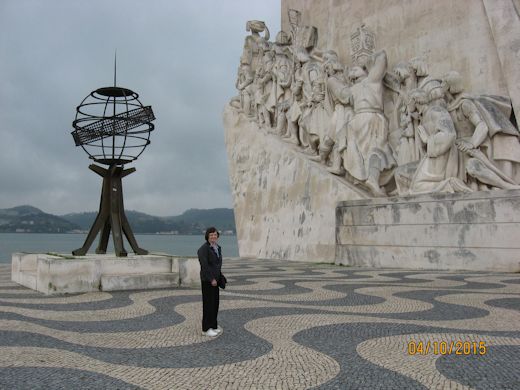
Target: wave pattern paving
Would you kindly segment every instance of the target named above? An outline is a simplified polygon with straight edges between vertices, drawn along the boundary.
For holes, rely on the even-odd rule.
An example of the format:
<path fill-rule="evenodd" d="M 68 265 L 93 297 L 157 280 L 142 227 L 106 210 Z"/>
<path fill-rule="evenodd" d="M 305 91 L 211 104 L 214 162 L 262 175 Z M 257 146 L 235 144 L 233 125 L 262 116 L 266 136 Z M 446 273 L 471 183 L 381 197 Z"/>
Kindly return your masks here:
<path fill-rule="evenodd" d="M 421 271 L 357 268 L 268 260 L 225 259 L 223 270 L 230 284 L 221 294 L 219 324 L 225 329 L 221 336 L 211 339 L 201 335 L 201 295 L 199 289 L 189 288 L 47 296 L 23 288 L 10 281 L 10 266 L 0 265 L 0 388 L 46 387 L 56 389 L 86 388 L 153 389 L 393 389 L 444 388 L 457 389 L 520 388 L 520 332 L 520 275 L 502 273 Z M 457 343 L 471 347 L 457 350 Z"/>

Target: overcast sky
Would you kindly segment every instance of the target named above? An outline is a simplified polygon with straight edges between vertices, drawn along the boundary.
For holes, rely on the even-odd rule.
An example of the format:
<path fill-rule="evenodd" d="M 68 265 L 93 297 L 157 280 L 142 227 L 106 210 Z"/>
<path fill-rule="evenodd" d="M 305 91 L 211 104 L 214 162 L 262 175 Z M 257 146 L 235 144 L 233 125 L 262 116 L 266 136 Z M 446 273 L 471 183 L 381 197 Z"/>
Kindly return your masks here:
<path fill-rule="evenodd" d="M 75 147 L 71 134 L 76 106 L 94 89 L 113 85 L 114 52 L 117 48 L 117 84 L 139 93 L 141 102 L 152 107 L 157 118 L 149 146 L 136 162 L 125 167 L 133 166 L 138 170 L 123 180 L 125 208 L 162 216 L 177 215 L 189 208 L 232 207 L 221 111 L 235 93 L 235 77 L 244 39 L 246 20 L 265 20 L 274 38 L 280 27 L 280 0 L 139 0 L 0 0 L 0 209 L 29 204 L 53 214 L 98 210 L 102 178 L 87 168 L 91 161 L 81 148 Z"/>

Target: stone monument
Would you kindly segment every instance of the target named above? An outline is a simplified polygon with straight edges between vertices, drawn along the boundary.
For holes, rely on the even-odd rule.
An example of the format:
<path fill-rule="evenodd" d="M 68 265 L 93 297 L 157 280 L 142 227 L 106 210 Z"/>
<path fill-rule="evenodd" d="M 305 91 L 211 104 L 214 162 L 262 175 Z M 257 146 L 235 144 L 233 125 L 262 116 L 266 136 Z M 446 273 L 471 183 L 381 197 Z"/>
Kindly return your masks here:
<path fill-rule="evenodd" d="M 441 0 L 434 5 L 426 2 L 406 3 L 384 0 L 319 2 L 307 0 L 282 0 L 282 26 L 275 43 L 269 42 L 269 29 L 260 21 L 246 22 L 253 35 L 246 37 L 237 77 L 238 96 L 223 111 L 240 255 L 245 257 L 334 262 L 339 264 L 431 268 L 456 268 L 520 270 L 520 246 L 514 239 L 520 232 L 520 135 L 516 118 L 520 113 L 520 69 L 512 64 L 520 55 L 520 21 L 517 1 L 476 0 L 470 3 Z"/>

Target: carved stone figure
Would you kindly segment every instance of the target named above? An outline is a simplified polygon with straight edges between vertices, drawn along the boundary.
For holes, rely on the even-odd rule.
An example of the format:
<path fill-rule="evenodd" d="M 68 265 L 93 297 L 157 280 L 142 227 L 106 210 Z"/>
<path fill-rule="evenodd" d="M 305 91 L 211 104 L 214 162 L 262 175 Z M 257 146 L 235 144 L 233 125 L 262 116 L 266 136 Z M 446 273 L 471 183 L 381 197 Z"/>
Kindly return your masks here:
<path fill-rule="evenodd" d="M 307 55 L 307 60 L 303 62 L 301 71 L 302 83 L 302 96 L 303 102 L 301 116 L 299 122 L 299 136 L 301 144 L 305 147 L 304 152 L 312 156 L 318 156 L 318 147 L 324 136 L 329 120 L 329 116 L 324 106 L 325 94 L 325 75 L 321 61 L 323 60 L 315 55 L 314 50 L 318 37 L 317 27 L 312 26 L 304 26 L 298 29 L 297 42 L 300 43 L 299 51 L 304 50 Z"/>
<path fill-rule="evenodd" d="M 349 83 L 347 81 L 344 74 L 344 67 L 340 62 L 336 52 L 332 51 L 327 51 L 324 56 L 324 69 L 327 76 L 326 89 L 326 107 L 330 114 L 330 118 L 329 129 L 323 143 L 320 144 L 320 156 L 323 163 L 330 153 L 331 155 L 331 166 L 328 171 L 337 175 L 341 175 L 345 173 L 343 167 L 343 158 L 342 154 L 346 151 L 347 143 L 346 126 L 354 114 L 351 102 L 352 96 Z"/>
<path fill-rule="evenodd" d="M 240 64 L 238 71 L 237 79 L 235 85 L 239 92 L 238 103 L 236 106 L 234 103 L 234 107 L 245 113 L 249 117 L 254 117 L 255 113 L 254 106 L 254 88 L 253 81 L 254 77 L 253 73 L 249 64 Z"/>
<path fill-rule="evenodd" d="M 399 129 L 400 135 L 399 144 L 396 151 L 397 166 L 402 166 L 419 160 L 424 153 L 423 152 L 420 138 L 417 132 L 418 123 L 418 119 L 413 117 L 408 111 L 407 107 L 403 105 L 400 110 L 399 121 Z"/>
<path fill-rule="evenodd" d="M 411 181 L 409 194 L 418 194 L 432 192 L 468 192 L 472 191 L 457 177 L 457 150 L 454 144 L 456 137 L 455 127 L 447 110 L 440 105 L 428 103 L 427 93 L 419 88 L 410 93 L 411 100 L 422 116 L 421 122 L 417 129 L 422 142 L 426 145 L 426 153 L 419 162 L 417 169 Z"/>
<path fill-rule="evenodd" d="M 254 97 L 257 115 L 257 121 L 260 126 L 265 126 L 269 128 L 272 126 L 270 112 L 273 111 L 274 103 L 272 100 L 269 106 L 270 95 L 272 91 L 273 80 L 272 77 L 273 76 L 272 71 L 274 64 L 274 51 L 270 50 L 265 50 L 260 66 L 257 68 L 254 79 Z"/>
<path fill-rule="evenodd" d="M 451 70 L 444 78 L 444 86 L 449 102 L 448 110 L 452 116 L 456 127 L 458 137 L 456 143 L 460 151 L 459 158 L 460 177 L 475 189 L 487 189 L 487 187 L 506 189 L 518 189 L 520 182 L 520 151 L 519 132 L 510 121 L 511 107 L 509 99 L 499 96 L 482 95 L 475 97 L 465 93 L 462 86 L 462 79 L 459 73 Z"/>
<path fill-rule="evenodd" d="M 445 107 L 447 106 L 445 98 L 445 92 L 442 86 L 442 80 L 440 79 L 428 76 L 417 86 L 426 93 L 428 101 L 435 105 L 439 105 Z"/>
<path fill-rule="evenodd" d="M 415 80 L 414 82 L 417 87 L 421 88 L 425 79 L 429 76 L 429 69 L 428 65 L 426 61 L 426 57 L 426 55 L 415 57 L 409 61 L 410 68 L 412 69 L 412 76 Z"/>
<path fill-rule="evenodd" d="M 246 23 L 246 31 L 250 31 L 252 35 L 246 36 L 241 59 L 241 63 L 249 64 L 254 74 L 261 63 L 264 53 L 269 47 L 269 40 L 270 36 L 268 28 L 263 21 L 251 20 Z M 264 36 L 259 35 L 264 31 Z"/>
<path fill-rule="evenodd" d="M 345 167 L 351 176 L 358 181 L 364 183 L 375 196 L 386 196 L 380 184 L 381 173 L 394 167 L 396 163 L 388 142 L 388 122 L 383 112 L 383 85 L 382 81 L 387 69 L 387 58 L 385 50 L 375 53 L 372 66 L 368 69 L 356 65 L 349 71 L 349 77 L 356 83 L 351 87 L 354 109 L 354 115 L 347 127 L 347 147 L 345 163 Z"/>
<path fill-rule="evenodd" d="M 287 128 L 287 113 L 292 103 L 292 97 L 291 86 L 293 75 L 293 64 L 289 57 L 290 53 L 288 46 L 291 42 L 291 38 L 287 33 L 280 31 L 277 35 L 274 47 L 275 57 L 274 65 L 272 70 L 273 82 L 273 89 L 270 95 L 270 100 L 267 107 L 272 107 L 276 126 L 275 133 L 281 136 L 286 134 Z"/>
<path fill-rule="evenodd" d="M 427 66 L 422 57 L 417 57 L 407 62 L 400 62 L 394 67 L 393 74 L 396 76 L 394 85 L 389 85 L 388 78 L 388 73 L 385 77 L 385 85 L 389 86 L 393 91 L 397 93 L 397 97 L 394 103 L 393 121 L 398 128 L 400 133 L 398 149 L 396 150 L 398 167 L 419 160 L 423 154 L 420 138 L 417 133 L 418 117 L 412 115 L 408 106 L 409 94 L 412 90 L 416 89 L 418 85 L 428 74 Z"/>
<path fill-rule="evenodd" d="M 291 105 L 286 115 L 287 121 L 287 131 L 283 138 L 289 142 L 297 145 L 301 145 L 304 147 L 309 146 L 306 139 L 300 139 L 299 132 L 299 124 L 303 109 L 304 102 L 303 97 L 303 72 L 302 68 L 305 63 L 309 61 L 309 56 L 305 50 L 300 48 L 295 48 L 293 54 L 294 68 L 293 79 L 291 83 L 291 90 L 292 98 Z"/>
<path fill-rule="evenodd" d="M 330 118 L 325 106 L 325 74 L 320 62 L 311 59 L 311 61 L 305 63 L 302 69 L 303 77 L 303 96 L 305 104 L 300 123 L 300 130 L 301 138 L 308 138 L 308 147 L 303 151 L 313 156 L 319 154 L 319 145 L 324 144 Z"/>

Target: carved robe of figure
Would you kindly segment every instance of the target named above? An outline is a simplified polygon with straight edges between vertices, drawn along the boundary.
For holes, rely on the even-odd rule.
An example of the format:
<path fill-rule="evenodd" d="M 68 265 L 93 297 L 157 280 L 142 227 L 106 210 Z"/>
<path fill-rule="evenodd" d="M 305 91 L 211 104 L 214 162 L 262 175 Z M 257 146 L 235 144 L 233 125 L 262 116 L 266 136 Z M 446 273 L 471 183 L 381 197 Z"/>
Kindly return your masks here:
<path fill-rule="evenodd" d="M 320 156 L 323 163 L 329 154 L 331 154 L 331 167 L 328 168 L 329 172 L 339 175 L 344 174 L 343 163 L 343 155 L 346 151 L 347 145 L 346 125 L 351 119 L 353 115 L 353 109 L 351 103 L 352 95 L 350 90 L 350 86 L 345 77 L 344 72 L 344 67 L 339 61 L 337 54 L 333 51 L 329 51 L 324 56 L 325 60 L 324 69 L 327 76 L 325 106 L 330 115 L 329 129 L 323 143 L 320 143 Z"/>
<path fill-rule="evenodd" d="M 272 112 L 275 119 L 276 126 L 275 133 L 281 136 L 286 134 L 287 130 L 287 113 L 292 103 L 292 96 L 291 87 L 293 75 L 293 65 L 291 60 L 288 55 L 287 42 L 290 42 L 290 38 L 282 30 L 277 36 L 277 42 L 274 47 L 275 55 L 275 61 L 272 71 L 273 79 L 272 90 L 268 102 L 268 106 Z"/>
<path fill-rule="evenodd" d="M 418 118 L 413 116 L 408 108 L 409 94 L 413 89 L 417 88 L 418 82 L 427 76 L 427 67 L 421 58 L 415 58 L 407 62 L 402 62 L 396 65 L 393 71 L 397 85 L 392 85 L 391 89 L 398 94 L 394 104 L 393 120 L 399 131 L 399 144 L 396 151 L 398 167 L 418 161 L 422 157 L 423 153 L 421 141 L 417 133 Z M 386 75 L 384 80 L 387 81 Z"/>
<path fill-rule="evenodd" d="M 264 125 L 269 129 L 272 125 L 270 111 L 272 111 L 272 107 L 268 107 L 268 103 L 272 89 L 272 71 L 274 63 L 274 52 L 270 50 L 269 51 L 265 51 L 261 65 L 257 69 L 254 80 L 255 88 L 255 102 L 257 113 L 257 119 L 260 126 Z"/>
<path fill-rule="evenodd" d="M 318 151 L 319 144 L 324 142 L 324 137 L 326 136 L 330 119 L 329 114 L 325 108 L 325 75 L 321 63 L 315 59 L 311 59 L 302 66 L 303 85 L 302 89 L 303 93 L 304 109 L 301 116 L 300 123 L 300 139 L 306 146 L 305 153 L 314 156 L 319 160 Z"/>
<path fill-rule="evenodd" d="M 289 113 L 290 117 L 288 127 L 291 134 L 291 139 L 294 139 L 293 132 L 297 130 L 298 143 L 304 148 L 304 152 L 314 156 L 318 154 L 318 145 L 325 126 L 328 121 L 326 111 L 324 107 L 325 87 L 325 81 L 323 71 L 320 64 L 315 55 L 315 48 L 318 37 L 318 32 L 316 27 L 312 26 L 300 26 L 297 31 L 295 44 L 292 49 L 295 62 L 297 66 L 295 70 L 295 76 L 293 84 L 293 93 L 294 101 Z"/>
<path fill-rule="evenodd" d="M 452 71 L 447 74 L 444 81 L 444 86 L 451 100 L 448 109 L 454 121 L 457 131 L 458 138 L 456 143 L 460 151 L 459 158 L 459 177 L 468 183 L 474 189 L 488 189 L 488 187 L 506 189 L 520 189 L 520 133 L 513 125 L 509 119 L 511 112 L 511 104 L 509 99 L 504 97 L 483 95 L 476 97 L 463 93 L 462 80 L 458 72 Z"/>
<path fill-rule="evenodd" d="M 239 66 L 238 73 L 236 83 L 236 87 L 239 92 L 239 109 L 243 112 L 250 117 L 254 117 L 255 114 L 253 102 L 254 102 L 254 88 L 253 81 L 254 77 L 249 64 L 242 64 Z"/>
<path fill-rule="evenodd" d="M 253 73 L 253 75 L 261 64 L 264 53 L 269 47 L 269 39 L 270 35 L 267 27 L 263 21 L 253 20 L 246 23 L 246 31 L 250 31 L 251 35 L 247 36 L 244 43 L 243 52 L 241 58 L 241 63 L 249 64 Z M 259 35 L 264 31 L 264 36 Z"/>
<path fill-rule="evenodd" d="M 422 90 L 415 90 L 412 95 L 422 116 L 421 122 L 418 128 L 418 132 L 422 141 L 426 144 L 426 153 L 422 158 L 419 163 L 416 171 L 412 178 L 409 193 L 416 194 L 435 192 L 468 192 L 472 191 L 457 177 L 457 150 L 454 143 L 456 136 L 455 128 L 448 111 L 443 106 L 427 104 L 428 100 L 426 93 Z"/>
<path fill-rule="evenodd" d="M 398 166 L 402 166 L 419 160 L 423 153 L 420 144 L 420 138 L 416 131 L 417 126 L 414 122 L 413 117 L 408 113 L 406 108 L 403 107 L 400 116 L 399 124 L 400 138 L 398 147 L 396 152 L 397 158 L 396 158 Z"/>
<path fill-rule="evenodd" d="M 388 122 L 383 112 L 383 78 L 386 72 L 387 64 L 387 58 L 385 50 L 374 54 L 373 65 L 369 70 L 356 66 L 351 69 L 348 76 L 356 82 L 351 88 L 354 107 L 354 115 L 347 127 L 347 148 L 344 166 L 353 178 L 365 184 L 375 196 L 386 196 L 380 185 L 381 173 L 394 167 L 396 163 L 388 142 Z"/>
<path fill-rule="evenodd" d="M 308 140 L 301 140 L 299 136 L 299 124 L 303 109 L 304 102 L 303 99 L 303 75 L 302 66 L 309 60 L 309 56 L 303 49 L 297 50 L 293 53 L 295 66 L 293 79 L 291 83 L 291 94 L 292 96 L 291 105 L 286 115 L 287 121 L 287 129 L 286 133 L 283 137 L 286 141 L 298 145 L 305 147 L 309 145 L 304 143 Z"/>

